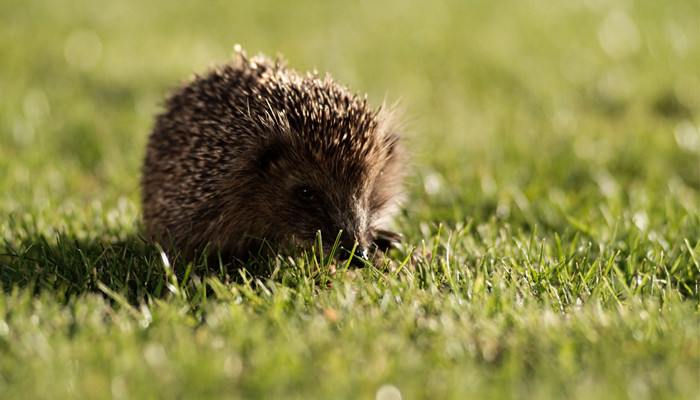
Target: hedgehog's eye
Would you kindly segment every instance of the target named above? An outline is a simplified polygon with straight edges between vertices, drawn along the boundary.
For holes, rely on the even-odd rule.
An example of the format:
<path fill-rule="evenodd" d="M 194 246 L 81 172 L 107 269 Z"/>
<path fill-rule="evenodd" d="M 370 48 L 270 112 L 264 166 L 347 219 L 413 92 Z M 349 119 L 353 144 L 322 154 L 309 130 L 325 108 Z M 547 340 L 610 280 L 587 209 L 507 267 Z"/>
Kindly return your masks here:
<path fill-rule="evenodd" d="M 310 188 L 306 186 L 301 186 L 296 189 L 296 194 L 298 198 L 307 201 L 311 201 L 315 199 L 315 192 Z"/>

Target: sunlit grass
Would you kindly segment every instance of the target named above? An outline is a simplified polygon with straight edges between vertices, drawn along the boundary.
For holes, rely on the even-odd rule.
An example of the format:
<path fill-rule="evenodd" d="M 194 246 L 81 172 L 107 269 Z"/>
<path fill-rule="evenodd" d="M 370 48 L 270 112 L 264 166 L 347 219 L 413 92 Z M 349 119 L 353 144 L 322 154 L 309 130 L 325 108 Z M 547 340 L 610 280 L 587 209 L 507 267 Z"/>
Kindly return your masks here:
<path fill-rule="evenodd" d="M 238 2 L 234 5 L 142 3 L 4 1 L 0 3 L 0 313 L 0 398 L 384 398 L 400 392 L 403 399 L 422 398 L 696 398 L 700 365 L 700 213 L 700 75 L 699 7 L 697 2 L 609 4 L 605 2 L 451 2 L 426 5 L 410 1 L 354 4 L 306 2 L 284 3 Z M 226 269 L 202 259 L 188 264 L 143 241 L 138 188 L 140 167 L 150 124 L 166 92 L 193 73 L 228 59 L 236 42 L 250 53 L 284 54 L 293 69 L 331 71 L 338 80 L 368 94 L 373 105 L 399 100 L 413 157 L 404 207 L 394 222 L 406 240 L 375 268 L 351 269 L 313 251 L 254 261 L 244 269 Z"/>

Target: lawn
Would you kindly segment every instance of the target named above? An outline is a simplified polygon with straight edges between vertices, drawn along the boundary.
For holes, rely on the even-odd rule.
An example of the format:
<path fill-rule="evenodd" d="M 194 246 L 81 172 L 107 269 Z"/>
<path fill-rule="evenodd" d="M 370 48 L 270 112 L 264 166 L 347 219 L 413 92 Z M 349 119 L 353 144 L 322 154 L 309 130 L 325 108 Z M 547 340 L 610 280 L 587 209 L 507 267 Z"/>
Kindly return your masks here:
<path fill-rule="evenodd" d="M 257 2 L 77 1 L 69 2 L 0 0 L 0 399 L 275 398 L 304 399 L 698 399 L 700 391 L 700 4 L 696 0 L 615 2 L 534 0 L 419 2 Z M 150 127 L 166 93 L 194 73 L 230 59 L 237 42 L 249 53 L 283 54 L 293 69 L 327 71 L 377 104 L 399 103 L 412 157 L 404 207 L 393 223 L 406 239 L 377 268 L 349 269 L 311 251 L 269 260 L 256 260 L 246 269 L 225 269 L 202 261 L 186 263 L 145 242 L 140 215 L 140 168 Z"/>

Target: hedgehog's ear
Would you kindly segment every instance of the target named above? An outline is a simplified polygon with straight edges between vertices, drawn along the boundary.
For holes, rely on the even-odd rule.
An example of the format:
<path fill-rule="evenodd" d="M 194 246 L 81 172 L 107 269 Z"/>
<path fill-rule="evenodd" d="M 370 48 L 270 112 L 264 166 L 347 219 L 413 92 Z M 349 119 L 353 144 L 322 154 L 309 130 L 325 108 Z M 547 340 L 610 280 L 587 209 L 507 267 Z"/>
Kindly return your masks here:
<path fill-rule="evenodd" d="M 256 169 L 260 172 L 264 174 L 269 172 L 278 162 L 282 156 L 283 151 L 283 147 L 277 144 L 268 144 L 258 151 L 255 159 Z"/>

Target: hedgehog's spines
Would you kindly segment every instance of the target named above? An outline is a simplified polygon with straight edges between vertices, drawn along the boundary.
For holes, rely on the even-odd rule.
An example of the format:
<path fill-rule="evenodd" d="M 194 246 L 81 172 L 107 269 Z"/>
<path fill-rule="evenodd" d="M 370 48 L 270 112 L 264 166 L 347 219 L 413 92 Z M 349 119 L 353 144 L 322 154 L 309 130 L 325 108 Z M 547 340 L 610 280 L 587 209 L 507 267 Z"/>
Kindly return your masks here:
<path fill-rule="evenodd" d="M 391 114 L 382 107 L 377 111 L 368 106 L 368 98 L 337 84 L 329 74 L 320 79 L 317 71 L 303 75 L 288 67 L 280 55 L 274 61 L 260 54 L 249 59 L 240 46 L 234 46 L 234 61 L 193 77 L 191 81 L 172 93 L 166 102 L 166 111 L 157 118 L 149 143 L 143 171 L 144 217 L 149 236 L 157 240 L 171 236 L 179 249 L 186 243 L 200 249 L 208 243 L 239 258 L 259 244 L 255 237 L 277 242 L 305 243 L 312 241 L 318 229 L 332 237 L 342 228 L 345 242 L 355 240 L 366 248 L 377 229 L 375 225 L 395 203 L 403 170 L 400 166 L 402 156 L 397 152 L 398 134 L 391 126 Z M 316 199 L 322 202 L 308 209 L 294 196 L 299 185 L 323 192 Z"/>

